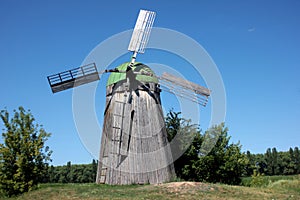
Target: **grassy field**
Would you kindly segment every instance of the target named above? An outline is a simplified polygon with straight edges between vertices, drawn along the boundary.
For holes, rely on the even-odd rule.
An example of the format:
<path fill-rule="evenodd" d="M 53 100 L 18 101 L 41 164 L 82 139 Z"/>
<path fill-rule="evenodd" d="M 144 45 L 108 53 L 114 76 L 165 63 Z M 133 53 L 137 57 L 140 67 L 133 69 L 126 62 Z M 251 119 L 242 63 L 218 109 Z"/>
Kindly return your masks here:
<path fill-rule="evenodd" d="M 266 186 L 270 185 L 275 182 L 282 180 L 293 180 L 297 179 L 296 180 L 300 178 L 299 176 L 300 176 L 300 175 L 287 175 L 285 176 L 261 176 L 261 186 Z M 242 178 L 242 184 L 240 185 L 246 186 L 250 186 L 251 184 L 251 179 L 253 178 L 249 177 L 244 177 L 246 178 Z"/>
<path fill-rule="evenodd" d="M 285 179 L 283 178 L 274 178 L 274 181 L 270 181 L 268 185 L 261 187 L 232 186 L 219 184 L 210 184 L 195 182 L 176 182 L 157 185 L 141 185 L 119 186 L 100 185 L 92 184 L 41 184 L 38 189 L 14 198 L 1 198 L 4 199 L 17 200 L 15 199 L 24 200 L 55 200 L 84 199 L 88 200 L 105 199 L 186 199 L 234 199 L 275 199 L 300 199 L 300 175 Z"/>

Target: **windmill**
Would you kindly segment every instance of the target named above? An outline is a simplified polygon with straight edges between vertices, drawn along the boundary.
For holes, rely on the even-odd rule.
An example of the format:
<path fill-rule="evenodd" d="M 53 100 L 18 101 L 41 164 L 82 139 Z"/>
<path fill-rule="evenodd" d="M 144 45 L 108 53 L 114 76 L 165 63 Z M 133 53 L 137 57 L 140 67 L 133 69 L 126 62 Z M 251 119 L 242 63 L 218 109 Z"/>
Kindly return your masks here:
<path fill-rule="evenodd" d="M 155 11 L 140 10 L 129 45 L 128 50 L 133 52 L 130 62 L 126 62 L 114 69 L 108 69 L 102 72 L 98 72 L 95 62 L 90 64 L 49 76 L 47 78 L 53 93 L 59 92 L 68 89 L 99 80 L 99 73 L 110 73 L 106 86 L 106 103 L 105 107 L 103 129 L 96 182 L 110 184 L 131 184 L 160 183 L 169 181 L 175 175 L 171 150 L 168 144 L 166 129 L 164 123 L 164 117 L 161 105 L 160 92 L 163 90 L 190 100 L 204 106 L 207 104 L 210 94 L 210 90 L 199 85 L 165 72 L 161 76 L 157 76 L 149 67 L 141 63 L 135 61 L 138 53 L 144 53 L 155 17 Z"/>

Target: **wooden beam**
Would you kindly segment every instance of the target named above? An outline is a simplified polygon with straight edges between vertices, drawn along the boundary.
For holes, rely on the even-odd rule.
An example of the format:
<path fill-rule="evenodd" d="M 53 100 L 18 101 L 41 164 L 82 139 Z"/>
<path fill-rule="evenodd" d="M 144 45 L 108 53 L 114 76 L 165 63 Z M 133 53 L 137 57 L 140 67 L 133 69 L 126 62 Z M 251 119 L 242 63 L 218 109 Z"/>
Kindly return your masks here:
<path fill-rule="evenodd" d="M 210 90 L 197 84 L 175 76 L 164 72 L 160 78 L 164 80 L 172 83 L 182 87 L 186 89 L 191 90 L 197 94 L 203 95 L 207 97 L 210 96 Z"/>

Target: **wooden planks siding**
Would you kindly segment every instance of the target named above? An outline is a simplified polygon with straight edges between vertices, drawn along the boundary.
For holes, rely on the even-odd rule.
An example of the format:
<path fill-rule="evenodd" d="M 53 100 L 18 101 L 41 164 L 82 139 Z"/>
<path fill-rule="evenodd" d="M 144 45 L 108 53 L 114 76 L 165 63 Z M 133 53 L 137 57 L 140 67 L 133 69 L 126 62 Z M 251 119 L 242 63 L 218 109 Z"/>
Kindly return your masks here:
<path fill-rule="evenodd" d="M 126 82 L 122 82 L 107 87 L 106 108 L 104 120 L 98 169 L 96 182 L 115 185 L 132 184 L 155 184 L 170 181 L 175 175 L 171 151 L 168 145 L 163 113 L 161 107 L 160 94 L 156 83 L 147 83 L 148 90 L 140 85 L 131 91 L 126 92 Z"/>

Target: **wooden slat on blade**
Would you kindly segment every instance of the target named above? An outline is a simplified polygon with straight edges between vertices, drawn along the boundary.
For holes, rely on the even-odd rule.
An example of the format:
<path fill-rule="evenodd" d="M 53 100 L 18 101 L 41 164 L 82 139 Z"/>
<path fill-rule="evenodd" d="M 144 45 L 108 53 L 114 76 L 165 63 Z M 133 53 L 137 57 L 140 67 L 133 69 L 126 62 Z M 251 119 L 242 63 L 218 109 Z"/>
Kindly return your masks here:
<path fill-rule="evenodd" d="M 208 97 L 209 95 L 210 97 L 210 90 L 197 84 L 186 80 L 172 75 L 165 72 L 164 72 L 161 77 L 161 78 L 165 80 L 173 83 L 187 89 L 194 91 L 195 93 L 203 95 Z"/>
<path fill-rule="evenodd" d="M 144 10 L 140 10 L 134 29 L 128 48 L 129 52 L 130 51 L 141 53 L 144 53 L 145 47 L 148 42 L 150 33 L 152 28 L 155 17 L 155 12 L 151 11 Z"/>

